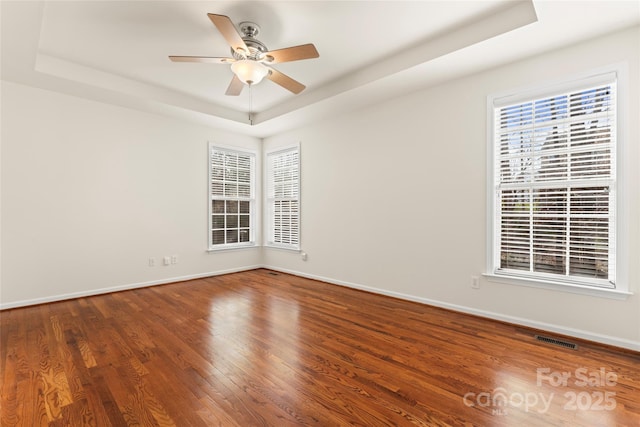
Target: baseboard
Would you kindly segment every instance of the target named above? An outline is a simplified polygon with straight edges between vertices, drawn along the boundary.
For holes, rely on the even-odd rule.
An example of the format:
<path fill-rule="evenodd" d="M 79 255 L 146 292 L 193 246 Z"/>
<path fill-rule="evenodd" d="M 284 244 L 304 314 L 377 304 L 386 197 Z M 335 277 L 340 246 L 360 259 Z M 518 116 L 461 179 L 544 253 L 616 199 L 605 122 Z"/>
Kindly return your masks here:
<path fill-rule="evenodd" d="M 55 295 L 39 298 L 6 303 L 0 303 L 0 310 L 16 308 L 54 302 L 116 292 L 147 287 L 203 278 L 232 273 L 257 269 L 262 268 L 262 264 L 231 269 L 181 276 L 165 278 L 157 280 L 127 284 L 104 288 L 72 293 Z"/>
<path fill-rule="evenodd" d="M 128 284 L 80 292 L 56 295 L 40 298 L 7 303 L 0 303 L 0 310 L 22 307 L 84 297 L 172 283 L 264 268 L 337 285 L 424 304 L 500 321 L 560 334 L 612 346 L 640 352 L 640 343 L 634 341 L 592 333 L 587 331 L 564 327 L 552 324 L 502 314 L 410 295 L 376 288 L 323 276 L 314 275 L 294 270 L 285 269 L 268 265 L 255 265 L 231 269 L 167 278 L 151 281 Z"/>
<path fill-rule="evenodd" d="M 448 303 L 396 292 L 384 290 L 322 276 L 305 273 L 293 270 L 283 269 L 278 267 L 266 265 L 262 267 L 269 269 L 298 276 L 369 292 L 424 304 L 490 319 L 518 325 L 577 338 L 619 348 L 640 352 L 640 342 L 633 341 L 590 332 L 537 321 L 529 319 L 505 315 L 498 313 L 477 309 L 470 307 Z"/>

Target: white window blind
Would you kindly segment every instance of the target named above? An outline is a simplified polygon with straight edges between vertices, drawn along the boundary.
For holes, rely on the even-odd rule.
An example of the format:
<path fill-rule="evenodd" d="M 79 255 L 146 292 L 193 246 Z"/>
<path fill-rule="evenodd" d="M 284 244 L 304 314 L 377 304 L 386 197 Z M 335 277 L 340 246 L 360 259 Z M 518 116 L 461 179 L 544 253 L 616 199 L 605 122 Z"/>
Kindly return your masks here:
<path fill-rule="evenodd" d="M 512 104 L 494 108 L 494 173 L 496 212 L 494 259 L 494 273 L 505 274 L 611 288 L 615 287 L 616 207 L 616 84 L 614 75 L 610 81 Z"/>
<path fill-rule="evenodd" d="M 248 245 L 254 242 L 253 229 L 255 154 L 231 150 L 210 145 L 209 149 L 210 153 L 210 200 L 209 245 L 210 249 L 218 249 L 226 247 Z"/>
<path fill-rule="evenodd" d="M 267 245 L 295 249 L 299 249 L 300 239 L 300 202 L 299 198 L 300 180 L 299 166 L 300 162 L 298 146 L 284 150 L 268 153 L 266 157 L 268 225 Z"/>

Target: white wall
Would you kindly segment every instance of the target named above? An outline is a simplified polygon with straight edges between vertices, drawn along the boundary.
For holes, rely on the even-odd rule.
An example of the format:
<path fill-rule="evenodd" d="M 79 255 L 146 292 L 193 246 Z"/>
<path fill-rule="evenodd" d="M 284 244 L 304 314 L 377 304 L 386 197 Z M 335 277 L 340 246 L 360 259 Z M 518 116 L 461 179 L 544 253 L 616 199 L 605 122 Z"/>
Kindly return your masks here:
<path fill-rule="evenodd" d="M 2 81 L 1 304 L 2 308 L 265 265 L 280 270 L 498 318 L 640 350 L 640 200 L 638 189 L 640 156 L 639 57 L 640 32 L 637 28 L 441 85 L 265 140 L 264 150 L 301 141 L 302 165 L 302 245 L 309 258 L 304 262 L 298 253 L 271 249 L 257 249 L 207 253 L 206 229 L 207 141 L 260 150 L 260 140 L 246 136 L 233 135 L 159 116 Z M 479 290 L 470 289 L 470 277 L 484 272 L 486 252 L 486 97 L 493 93 L 565 77 L 616 62 L 627 62 L 630 79 L 627 116 L 628 149 L 623 159 L 631 182 L 624 202 L 630 221 L 628 229 L 629 283 L 634 295 L 623 301 L 483 281 Z M 180 257 L 177 265 L 148 267 L 148 258 L 176 254 Z"/>
<path fill-rule="evenodd" d="M 306 262 L 296 253 L 265 249 L 264 262 L 271 267 L 333 282 L 431 303 L 612 344 L 640 350 L 640 307 L 639 234 L 640 203 L 637 166 L 640 162 L 639 101 L 639 29 L 635 28 L 585 43 L 437 86 L 344 116 L 266 139 L 265 149 L 296 142 L 301 142 L 302 202 L 302 248 L 309 255 Z M 627 276 L 634 295 L 624 301 L 483 281 L 479 290 L 470 289 L 470 277 L 484 273 L 486 254 L 486 102 L 489 94 L 564 78 L 618 62 L 625 62 L 629 69 L 627 124 L 628 148 L 622 160 L 629 173 L 630 185 L 623 201 L 630 219 L 627 237 L 630 269 Z"/>
<path fill-rule="evenodd" d="M 86 100 L 2 81 L 2 243 L 1 300 L 3 308 L 202 275 L 247 268 L 261 263 L 261 249 L 207 253 L 207 141 L 260 151 L 260 139 L 229 134 L 155 115 Z M 178 264 L 163 267 L 160 259 L 167 255 L 178 255 Z M 156 258 L 156 267 L 148 267 L 149 257 Z"/>

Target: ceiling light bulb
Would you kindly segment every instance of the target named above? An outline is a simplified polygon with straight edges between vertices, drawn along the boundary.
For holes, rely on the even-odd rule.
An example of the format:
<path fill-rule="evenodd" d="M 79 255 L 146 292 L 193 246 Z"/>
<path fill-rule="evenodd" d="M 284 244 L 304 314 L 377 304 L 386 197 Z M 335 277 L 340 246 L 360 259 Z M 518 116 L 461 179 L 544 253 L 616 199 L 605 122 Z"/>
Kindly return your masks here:
<path fill-rule="evenodd" d="M 245 59 L 234 62 L 231 66 L 231 69 L 236 76 L 244 83 L 248 85 L 253 85 L 258 83 L 268 74 L 268 70 L 262 63 L 252 60 Z"/>

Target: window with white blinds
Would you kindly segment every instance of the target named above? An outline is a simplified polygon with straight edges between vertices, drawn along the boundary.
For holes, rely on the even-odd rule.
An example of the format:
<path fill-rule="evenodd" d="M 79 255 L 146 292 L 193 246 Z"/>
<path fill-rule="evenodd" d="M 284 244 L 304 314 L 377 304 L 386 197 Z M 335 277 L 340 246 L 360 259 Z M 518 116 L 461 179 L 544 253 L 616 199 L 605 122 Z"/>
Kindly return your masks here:
<path fill-rule="evenodd" d="M 506 105 L 494 106 L 494 178 L 495 198 L 494 273 L 615 289 L 616 243 L 616 86 L 615 74 L 595 84 L 576 88 Z"/>
<path fill-rule="evenodd" d="M 267 245 L 291 249 L 299 249 L 300 243 L 300 168 L 299 147 L 296 146 L 281 150 L 267 153 L 266 158 L 267 194 L 266 199 L 268 227 L 267 236 Z"/>
<path fill-rule="evenodd" d="M 254 233 L 253 229 L 255 157 L 254 153 L 238 151 L 218 147 L 209 144 L 209 196 L 209 249 L 220 249 L 250 245 L 254 245 Z"/>

